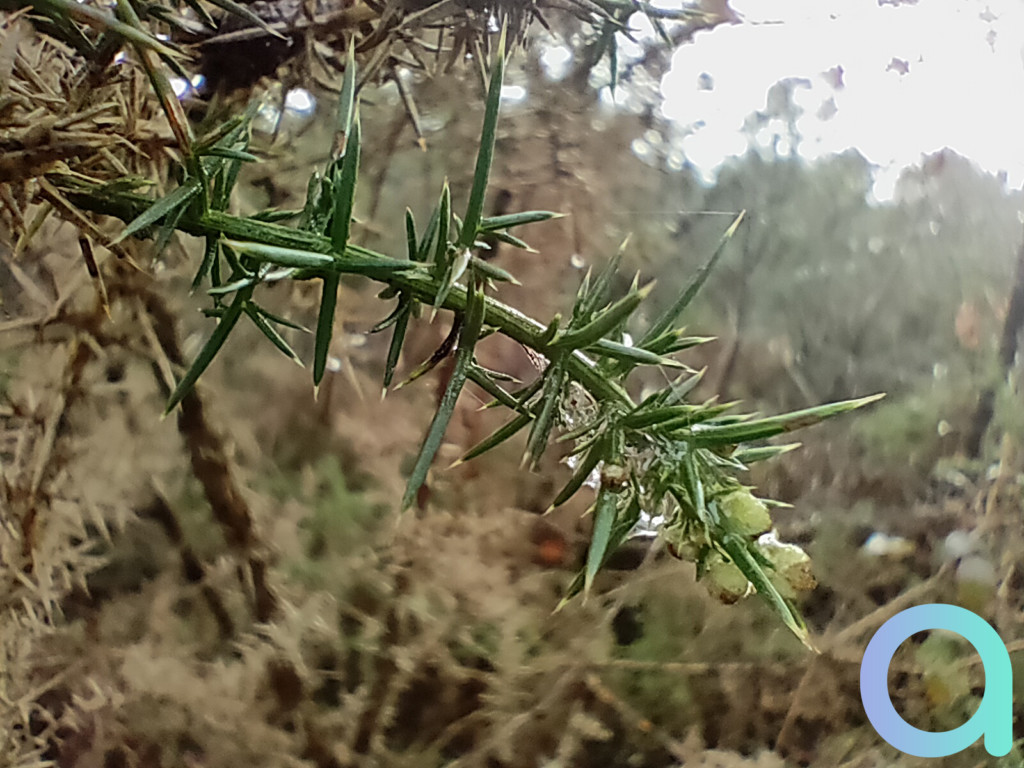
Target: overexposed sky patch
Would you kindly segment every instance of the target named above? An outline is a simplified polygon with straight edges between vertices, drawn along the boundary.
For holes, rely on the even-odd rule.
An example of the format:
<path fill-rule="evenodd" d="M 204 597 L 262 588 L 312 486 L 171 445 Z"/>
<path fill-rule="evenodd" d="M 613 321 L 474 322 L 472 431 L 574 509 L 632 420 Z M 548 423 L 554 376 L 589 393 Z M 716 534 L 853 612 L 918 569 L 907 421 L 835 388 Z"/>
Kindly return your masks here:
<path fill-rule="evenodd" d="M 1024 184 L 1024 4 L 1018 0 L 920 0 L 918 4 L 879 5 L 877 0 L 734 0 L 729 4 L 744 17 L 744 23 L 700 33 L 675 53 L 671 70 L 662 81 L 664 115 L 690 131 L 682 143 L 687 157 L 708 178 L 723 160 L 746 149 L 743 121 L 755 111 L 765 109 L 768 89 L 784 78 L 805 78 L 811 86 L 797 88 L 793 96 L 804 112 L 797 125 L 802 137 L 801 154 L 809 159 L 854 147 L 879 168 L 878 186 L 889 187 L 902 167 L 918 162 L 921 156 L 948 146 L 991 172 L 1006 171 L 1011 188 Z M 836 67 L 842 67 L 841 83 L 835 80 Z"/>

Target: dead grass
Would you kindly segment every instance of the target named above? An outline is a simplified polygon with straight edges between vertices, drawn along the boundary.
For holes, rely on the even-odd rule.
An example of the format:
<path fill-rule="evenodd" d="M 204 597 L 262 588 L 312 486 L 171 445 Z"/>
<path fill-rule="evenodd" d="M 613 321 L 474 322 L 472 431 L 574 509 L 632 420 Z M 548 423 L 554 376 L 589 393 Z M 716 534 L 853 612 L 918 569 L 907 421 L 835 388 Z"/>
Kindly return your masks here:
<path fill-rule="evenodd" d="M 824 654 L 811 658 L 757 604 L 721 607 L 695 585 L 690 567 L 653 558 L 634 573 L 603 576 L 591 600 L 550 616 L 578 555 L 579 508 L 550 523 L 550 539 L 567 545 L 558 559 L 537 556 L 538 520 L 561 466 L 524 479 L 505 454 L 431 477 L 432 502 L 423 516 L 394 517 L 405 457 L 413 455 L 434 397 L 428 381 L 378 401 L 378 340 L 361 340 L 377 303 L 357 285 L 344 288 L 334 354 L 343 363 L 312 403 L 306 376 L 244 336 L 210 372 L 179 420 L 160 418 L 168 385 L 202 332 L 176 267 L 190 256 L 187 240 L 158 261 L 146 244 L 132 243 L 95 253 L 96 277 L 90 275 L 78 234 L 102 246 L 118 231 L 110 222 L 84 218 L 40 177 L 53 168 L 111 179 L 138 175 L 160 184 L 174 139 L 136 67 L 105 67 L 96 80 L 59 44 L 38 36 L 16 12 L 0 25 L 0 196 L 6 230 L 1 233 L 0 410 L 0 764 L 26 768 L 46 760 L 61 766 L 482 766 L 510 768 L 549 766 L 875 766 L 904 764 L 865 725 L 856 696 L 856 669 L 866 637 L 902 604 L 957 597 L 957 585 L 935 560 L 944 531 L 984 523 L 985 539 L 999 567 L 1000 589 L 980 602 L 1008 641 L 1020 637 L 1019 541 L 1013 502 L 997 492 L 988 511 L 974 499 L 920 507 L 912 517 L 894 501 L 844 522 L 850 496 L 866 495 L 839 466 L 847 454 L 824 446 L 816 468 L 790 464 L 788 478 L 766 477 L 806 499 L 785 525 L 815 552 L 821 586 L 806 605 Z M 501 167 L 495 175 L 518 196 L 517 207 L 570 211 L 542 246 L 556 261 L 505 253 L 524 283 L 513 303 L 547 316 L 578 275 L 566 255 L 599 253 L 607 179 L 590 171 L 622 135 L 612 129 L 593 142 L 588 122 L 568 108 L 534 123 L 511 121 L 509 141 L 536 164 Z M 918 546 L 909 560 L 870 561 L 857 551 L 865 528 L 890 523 Z M 896 693 L 909 716 L 933 724 L 940 706 L 915 675 L 921 666 L 908 648 Z M 490 423 L 468 402 L 449 433 L 448 459 L 485 432 Z M 516 349 L 493 347 L 494 362 L 528 375 L 529 363 Z M 426 328 L 409 357 L 428 353 L 444 329 Z M 299 312 L 313 310 L 300 290 L 276 298 Z M 974 682 L 939 704 L 970 701 Z M 940 765 L 971 765 L 974 752 Z M 825 487 L 806 497 L 812 475 Z"/>

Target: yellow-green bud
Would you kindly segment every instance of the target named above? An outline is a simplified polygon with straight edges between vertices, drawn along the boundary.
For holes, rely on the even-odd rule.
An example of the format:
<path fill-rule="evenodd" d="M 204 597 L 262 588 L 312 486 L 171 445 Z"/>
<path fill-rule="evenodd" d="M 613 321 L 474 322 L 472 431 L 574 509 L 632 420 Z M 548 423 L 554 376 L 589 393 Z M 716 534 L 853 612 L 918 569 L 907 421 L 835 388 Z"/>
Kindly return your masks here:
<path fill-rule="evenodd" d="M 718 498 L 719 507 L 726 518 L 731 522 L 733 530 L 744 536 L 753 536 L 767 531 L 773 524 L 766 505 L 745 489 L 738 489 Z"/>
<path fill-rule="evenodd" d="M 734 603 L 748 595 L 752 586 L 737 566 L 733 563 L 725 560 L 717 553 L 710 556 L 705 579 L 705 583 L 710 594 L 722 602 L 728 604 Z"/>
<path fill-rule="evenodd" d="M 772 581 L 784 596 L 794 598 L 796 592 L 812 590 L 817 584 L 811 569 L 810 557 L 798 546 L 778 541 L 773 533 L 766 533 L 758 539 L 757 545 L 762 554 L 769 560 L 775 572 Z"/>
<path fill-rule="evenodd" d="M 706 540 L 702 532 L 691 525 L 675 525 L 661 528 L 660 532 L 661 536 L 666 543 L 670 554 L 678 559 L 691 562 L 696 561 L 700 553 L 706 545 Z"/>

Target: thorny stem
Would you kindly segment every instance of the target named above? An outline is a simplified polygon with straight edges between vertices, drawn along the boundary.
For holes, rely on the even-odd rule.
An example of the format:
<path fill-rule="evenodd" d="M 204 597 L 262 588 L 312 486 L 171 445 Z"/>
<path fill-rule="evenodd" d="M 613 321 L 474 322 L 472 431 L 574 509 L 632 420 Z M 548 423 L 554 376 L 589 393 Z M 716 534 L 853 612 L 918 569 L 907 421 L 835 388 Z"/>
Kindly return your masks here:
<path fill-rule="evenodd" d="M 201 214 L 189 209 L 177 223 L 177 230 L 196 236 L 217 236 L 327 254 L 332 252 L 330 238 L 309 232 L 214 211 Z M 136 194 L 107 190 L 76 177 L 54 174 L 49 178 L 66 196 L 70 202 L 84 210 L 115 217 L 127 223 L 133 220 L 153 204 L 152 200 Z M 397 260 L 366 248 L 349 243 L 344 254 L 358 257 L 361 263 L 358 272 L 410 294 L 428 303 L 432 303 L 439 289 L 439 281 L 426 270 L 393 271 L 387 268 Z M 543 355 L 548 346 L 543 337 L 546 326 L 511 307 L 490 297 L 486 297 L 484 323 L 511 339 Z M 635 404 L 622 387 L 599 374 L 593 361 L 580 351 L 573 351 L 567 362 L 568 373 L 601 402 L 618 402 L 629 409 Z M 459 313 L 466 309 L 467 293 L 464 286 L 455 285 L 443 302 L 442 307 Z M 330 266 L 316 271 L 355 272 L 346 268 L 345 259 L 339 258 Z M 382 268 L 378 274 L 366 268 L 366 261 L 379 261 Z"/>

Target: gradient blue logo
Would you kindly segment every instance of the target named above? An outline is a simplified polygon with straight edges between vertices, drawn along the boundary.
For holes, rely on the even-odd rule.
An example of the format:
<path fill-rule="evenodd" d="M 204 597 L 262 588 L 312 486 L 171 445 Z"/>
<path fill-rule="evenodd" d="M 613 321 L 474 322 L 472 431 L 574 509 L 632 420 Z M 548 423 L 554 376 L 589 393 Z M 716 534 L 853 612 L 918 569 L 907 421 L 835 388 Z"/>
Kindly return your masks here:
<path fill-rule="evenodd" d="M 983 736 L 986 751 L 993 756 L 1004 756 L 1012 748 L 1012 670 L 1009 655 L 1000 637 L 984 619 L 966 609 L 946 604 L 928 604 L 910 608 L 894 616 L 882 626 L 870 641 L 861 664 L 860 685 L 862 701 L 871 724 L 884 740 L 901 751 L 917 757 L 944 757 L 964 750 Z M 972 644 L 981 657 L 985 676 L 985 692 L 978 710 L 966 723 L 950 731 L 935 733 L 921 730 L 908 724 L 895 710 L 888 692 L 887 677 L 889 666 L 896 651 L 905 640 L 915 633 L 932 629 L 943 629 L 959 634 Z"/>

